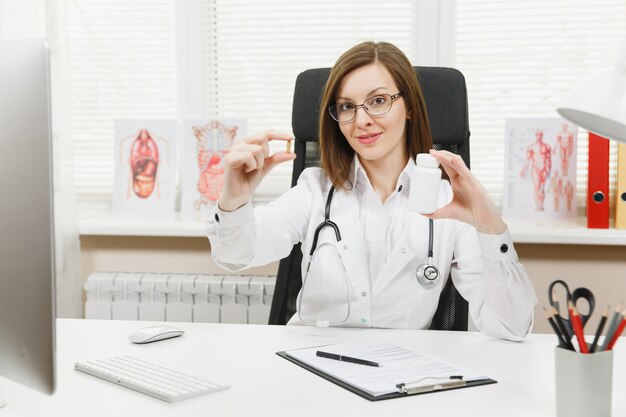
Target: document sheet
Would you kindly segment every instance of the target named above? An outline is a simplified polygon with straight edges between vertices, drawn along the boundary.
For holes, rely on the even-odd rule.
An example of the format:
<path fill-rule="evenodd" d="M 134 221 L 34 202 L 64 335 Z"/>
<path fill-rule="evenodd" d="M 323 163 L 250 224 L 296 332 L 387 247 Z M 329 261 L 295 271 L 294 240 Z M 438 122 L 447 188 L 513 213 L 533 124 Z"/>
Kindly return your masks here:
<path fill-rule="evenodd" d="M 398 392 L 397 384 L 406 384 L 414 387 L 434 385 L 445 381 L 449 381 L 451 377 L 462 377 L 466 382 L 485 378 L 468 370 L 410 350 L 391 343 L 372 344 L 356 343 L 320 346 L 287 351 L 286 355 L 304 363 L 326 374 L 342 381 L 374 396 Z M 362 359 L 379 363 L 380 367 L 367 366 L 315 356 L 318 350 Z"/>

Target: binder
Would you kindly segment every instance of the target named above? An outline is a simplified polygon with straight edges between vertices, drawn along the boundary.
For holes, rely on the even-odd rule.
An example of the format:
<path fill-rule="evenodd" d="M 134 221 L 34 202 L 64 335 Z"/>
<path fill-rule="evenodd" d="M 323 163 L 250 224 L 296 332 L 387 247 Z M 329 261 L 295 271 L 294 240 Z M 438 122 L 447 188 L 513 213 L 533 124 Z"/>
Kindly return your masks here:
<path fill-rule="evenodd" d="M 383 343 L 375 345 L 368 345 L 361 343 L 331 345 L 277 352 L 277 355 L 337 385 L 370 401 L 376 401 L 429 393 L 497 383 L 495 380 L 457 368 L 450 364 L 420 354 L 390 343 Z M 422 369 L 415 369 L 415 376 L 408 378 L 404 375 L 393 383 L 386 382 L 387 388 L 374 390 L 370 387 L 359 384 L 363 379 L 359 377 L 350 376 L 346 369 L 354 369 L 366 376 L 370 381 L 379 369 L 389 379 L 390 368 L 385 368 L 385 362 L 378 368 L 359 364 L 340 362 L 332 359 L 320 358 L 315 358 L 315 353 L 318 349 L 323 351 L 340 352 L 359 352 L 359 357 L 369 360 L 377 356 L 368 356 L 367 351 L 384 351 L 387 358 L 393 355 L 393 351 L 399 352 L 396 358 L 390 360 L 396 367 L 402 369 L 402 374 L 406 374 L 404 363 L 410 364 L 411 368 L 416 368 L 415 363 L 428 362 Z M 433 364 L 444 373 L 440 375 L 432 375 Z M 419 356 L 419 360 L 415 360 L 415 356 Z"/>
<path fill-rule="evenodd" d="M 626 144 L 619 143 L 618 146 L 618 165 L 616 193 L 615 218 L 615 228 L 626 229 Z"/>
<path fill-rule="evenodd" d="M 609 203 L 608 199 L 609 191 L 609 141 L 605 138 L 589 132 L 589 154 L 588 177 L 587 204 L 587 228 L 609 228 Z"/>

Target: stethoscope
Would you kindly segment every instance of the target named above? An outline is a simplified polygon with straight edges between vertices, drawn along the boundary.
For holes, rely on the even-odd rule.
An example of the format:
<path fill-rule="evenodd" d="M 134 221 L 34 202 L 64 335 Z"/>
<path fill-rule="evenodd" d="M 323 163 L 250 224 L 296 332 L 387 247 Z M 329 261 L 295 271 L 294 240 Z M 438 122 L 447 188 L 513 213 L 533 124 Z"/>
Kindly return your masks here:
<path fill-rule="evenodd" d="M 433 257 L 434 224 L 433 219 L 429 219 L 429 233 L 428 256 L 427 264 L 420 265 L 416 271 L 416 276 L 418 281 L 424 286 L 430 286 L 434 284 L 439 276 L 439 271 L 437 267 L 432 263 Z"/>
<path fill-rule="evenodd" d="M 426 287 L 434 285 L 439 277 L 439 270 L 433 263 L 434 220 L 429 218 L 429 233 L 428 256 L 427 263 L 419 266 L 416 271 L 416 277 L 419 283 Z M 315 230 L 309 259 L 311 260 L 316 249 L 319 235 L 321 231 L 326 227 L 330 227 L 334 230 L 337 241 L 341 241 L 341 236 L 339 228 L 336 223 L 330 220 L 330 208 L 335 188 L 332 186 L 328 195 L 325 207 L 325 216 L 324 221 L 319 224 Z M 310 260 L 306 270 L 310 267 Z"/>

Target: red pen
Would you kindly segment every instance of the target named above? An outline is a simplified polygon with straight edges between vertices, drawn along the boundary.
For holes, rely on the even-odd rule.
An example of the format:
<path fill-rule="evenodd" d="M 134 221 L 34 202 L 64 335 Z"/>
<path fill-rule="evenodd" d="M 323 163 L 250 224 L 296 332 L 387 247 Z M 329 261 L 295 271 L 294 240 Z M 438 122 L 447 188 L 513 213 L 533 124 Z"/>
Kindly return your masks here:
<path fill-rule="evenodd" d="M 606 350 L 611 350 L 619 337 L 626 326 L 626 318 L 623 316 L 621 321 L 609 343 Z"/>
<path fill-rule="evenodd" d="M 588 347 L 584 338 L 582 322 L 580 317 L 573 303 L 570 301 L 568 304 L 569 308 L 571 324 L 579 344 L 581 353 L 589 353 Z"/>

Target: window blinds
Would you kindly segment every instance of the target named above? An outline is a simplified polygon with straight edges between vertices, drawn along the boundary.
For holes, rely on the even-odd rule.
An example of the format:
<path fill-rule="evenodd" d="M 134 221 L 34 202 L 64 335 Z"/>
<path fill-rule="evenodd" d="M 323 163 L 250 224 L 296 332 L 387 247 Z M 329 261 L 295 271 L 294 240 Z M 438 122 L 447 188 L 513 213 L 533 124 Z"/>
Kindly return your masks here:
<path fill-rule="evenodd" d="M 237 116 L 247 119 L 249 133 L 264 131 L 270 127 L 291 133 L 291 110 L 295 81 L 298 74 L 306 69 L 332 66 L 340 54 L 359 42 L 367 40 L 384 40 L 394 43 L 404 51 L 412 62 L 418 65 L 419 59 L 418 35 L 420 2 L 399 0 L 379 1 L 347 0 L 339 2 L 327 0 L 307 1 L 269 0 L 214 0 L 203 4 L 202 19 L 203 89 L 203 103 L 206 114 L 224 118 Z M 290 188 L 291 164 L 285 163 L 275 168 L 261 184 L 255 195 L 255 201 L 267 201 Z M 284 144 L 277 144 L 274 150 L 283 149 Z"/>
<path fill-rule="evenodd" d="M 53 8 L 55 36 L 59 39 L 57 45 L 62 51 L 56 52 L 66 59 L 57 70 L 66 72 L 64 89 L 71 114 L 68 134 L 72 136 L 74 158 L 73 165 L 76 193 L 81 203 L 102 200 L 110 202 L 113 184 L 114 166 L 114 119 L 176 119 L 175 55 L 174 40 L 174 0 L 110 0 L 106 2 L 96 2 L 85 0 L 57 0 L 46 5 Z"/>
<path fill-rule="evenodd" d="M 84 0 L 5 0 L 0 3 L 0 38 L 46 35 L 45 9 L 55 8 L 52 29 L 66 58 L 65 94 L 71 113 L 69 134 L 74 144 L 73 168 L 77 193 L 82 200 L 110 199 L 113 183 L 113 120 L 120 118 L 175 118 L 180 114 L 176 100 L 181 88 L 200 90 L 200 117 L 248 118 L 248 132 L 257 132 L 271 127 L 291 132 L 291 104 L 296 74 L 308 68 L 331 66 L 341 53 L 361 40 L 389 40 L 404 50 L 415 65 L 437 64 L 428 58 L 422 46 L 436 43 L 439 54 L 451 49 L 457 66 L 466 76 L 469 92 L 472 139 L 472 169 L 496 200 L 501 198 L 504 151 L 504 120 L 508 117 L 543 117 L 556 115 L 554 108 L 577 79 L 615 61 L 619 45 L 626 36 L 626 2 L 614 0 L 592 2 L 558 0 L 525 2 L 482 0 L 458 0 L 454 3 L 454 46 L 433 38 L 423 30 L 428 25 L 441 32 L 440 23 L 425 15 L 433 6 L 428 2 L 392 0 L 386 2 L 355 0 L 340 1 L 232 0 L 190 1 L 184 3 L 198 16 L 199 24 L 183 28 L 175 18 L 177 0 L 148 0 L 95 2 Z M 176 34 L 187 30 L 189 39 L 197 39 L 198 50 L 188 51 L 198 56 L 197 82 L 182 86 L 175 73 L 193 73 L 178 60 Z M 291 167 L 287 163 L 275 169 L 258 190 L 255 200 L 266 201 L 289 188 Z M 583 200 L 586 186 L 586 135 L 580 135 L 578 146 L 578 195 Z"/>
<path fill-rule="evenodd" d="M 46 37 L 45 6 L 45 0 L 4 0 L 0 2 L 0 40 L 5 39 L 35 37 Z"/>
<path fill-rule="evenodd" d="M 521 2 L 513 0 L 456 0 L 454 13 L 455 31 L 455 66 L 465 74 L 468 87 L 471 133 L 472 172 L 480 179 L 496 202 L 500 204 L 503 188 L 505 119 L 515 117 L 558 117 L 554 110 L 575 82 L 584 76 L 616 62 L 620 46 L 626 36 L 626 3 L 622 0 L 585 1 L 557 0 L 544 1 L 532 0 Z M 584 207 L 587 183 L 588 151 L 587 134 L 579 129 L 577 173 L 577 191 L 579 207 Z M 612 155 L 610 167 L 611 193 L 615 189 L 616 145 L 612 143 Z"/>
<path fill-rule="evenodd" d="M 64 71 L 68 72 L 64 89 L 71 113 L 69 130 L 74 148 L 73 169 L 77 194 L 83 206 L 93 201 L 109 201 L 113 188 L 114 120 L 132 118 L 173 119 L 186 112 L 177 110 L 177 97 L 192 97 L 196 93 L 179 89 L 202 89 L 202 109 L 189 112 L 207 118 L 247 118 L 250 133 L 272 128 L 290 132 L 293 88 L 298 73 L 309 68 L 331 66 L 340 53 L 361 40 L 387 40 L 398 44 L 415 63 L 419 54 L 417 38 L 419 2 L 392 0 L 387 2 L 352 0 L 342 2 L 269 0 L 189 1 L 182 6 L 174 0 L 151 0 L 94 2 L 85 0 L 55 0 L 45 5 L 54 9 L 54 30 L 66 61 Z M 255 196 L 256 201 L 269 201 L 290 187 L 291 165 L 284 164 L 275 169 L 263 183 Z M 176 35 L 182 32 L 187 39 L 200 39 L 198 51 L 193 45 L 185 46 L 184 54 L 200 55 L 200 59 L 178 59 Z M 175 19 L 177 7 L 183 7 L 200 16 L 200 24 L 182 27 L 186 20 Z M 196 83 L 184 82 L 180 74 L 191 74 L 200 73 Z M 199 62 L 200 70 L 183 67 Z"/>

